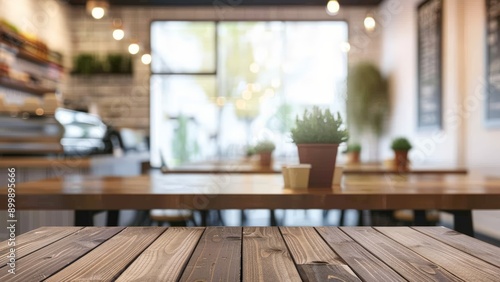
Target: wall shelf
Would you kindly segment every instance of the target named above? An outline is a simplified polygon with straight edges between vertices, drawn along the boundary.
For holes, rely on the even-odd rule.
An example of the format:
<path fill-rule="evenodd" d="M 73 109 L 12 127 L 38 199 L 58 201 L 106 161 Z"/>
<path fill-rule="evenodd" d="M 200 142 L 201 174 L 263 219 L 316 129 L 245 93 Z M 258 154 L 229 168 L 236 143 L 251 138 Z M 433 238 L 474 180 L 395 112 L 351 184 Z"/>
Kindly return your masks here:
<path fill-rule="evenodd" d="M 32 94 L 34 94 L 38 96 L 42 96 L 46 93 L 55 93 L 57 89 L 54 89 L 46 88 L 18 81 L 5 77 L 0 77 L 0 86 Z"/>

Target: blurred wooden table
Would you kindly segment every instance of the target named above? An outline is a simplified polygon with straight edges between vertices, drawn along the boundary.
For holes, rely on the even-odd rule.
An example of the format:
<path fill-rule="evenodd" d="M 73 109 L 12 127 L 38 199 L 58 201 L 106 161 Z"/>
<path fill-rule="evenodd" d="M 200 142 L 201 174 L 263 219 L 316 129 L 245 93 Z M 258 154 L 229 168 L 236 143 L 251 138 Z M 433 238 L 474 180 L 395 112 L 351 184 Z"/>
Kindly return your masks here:
<path fill-rule="evenodd" d="M 394 168 L 384 166 L 384 165 L 376 163 L 368 164 L 370 163 L 362 163 L 358 164 L 348 164 L 344 166 L 344 173 L 347 174 L 467 174 L 468 170 L 462 167 L 446 166 L 433 166 L 429 165 L 425 166 L 416 166 L 410 167 L 409 171 L 401 172 Z"/>
<path fill-rule="evenodd" d="M 163 175 L 146 175 L 131 177 L 75 176 L 56 178 L 18 184 L 16 191 L 16 209 L 21 210 L 75 210 L 80 211 L 133 209 L 138 210 L 161 209 L 189 209 L 198 210 L 221 209 L 346 209 L 387 210 L 406 209 L 423 210 L 434 209 L 452 211 L 455 217 L 455 228 L 465 234 L 473 234 L 471 209 L 500 209 L 500 177 L 490 177 L 478 174 L 457 175 L 348 175 L 344 177 L 342 184 L 329 188 L 304 189 L 300 190 L 284 189 L 282 175 L 272 174 L 165 174 Z M 7 203 L 7 189 L 0 189 L 0 202 Z M 92 223 L 83 222 L 84 226 Z"/>
<path fill-rule="evenodd" d="M 170 168 L 165 167 L 160 170 L 164 173 L 209 173 L 216 174 L 221 173 L 232 174 L 237 173 L 242 174 L 249 173 L 266 174 L 281 173 L 281 164 L 275 161 L 270 167 L 262 166 L 259 163 L 257 159 L 236 159 L 234 160 L 208 161 L 191 163 L 184 164 L 176 167 Z"/>
<path fill-rule="evenodd" d="M 6 255 L 0 257 L 1 264 L 0 281 L 122 281 L 318 281 L 497 281 L 500 270 L 500 248 L 491 245 L 442 227 L 316 227 L 193 227 L 189 228 L 137 227 L 110 227 L 106 228 L 90 227 L 43 227 L 17 237 L 16 275 L 9 274 Z M 7 241 L 0 243 L 2 254 L 7 254 L 10 248 Z"/>

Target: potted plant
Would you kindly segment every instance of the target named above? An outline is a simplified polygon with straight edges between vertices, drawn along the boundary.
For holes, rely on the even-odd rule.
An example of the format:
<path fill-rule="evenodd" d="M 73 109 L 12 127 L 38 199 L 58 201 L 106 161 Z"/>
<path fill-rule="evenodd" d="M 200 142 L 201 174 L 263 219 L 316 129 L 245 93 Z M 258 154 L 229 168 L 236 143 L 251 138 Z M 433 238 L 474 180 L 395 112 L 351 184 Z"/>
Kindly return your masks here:
<path fill-rule="evenodd" d="M 378 159 L 379 155 L 378 150 L 378 143 L 383 133 L 387 121 L 387 117 L 390 110 L 390 100 L 387 81 L 383 76 L 376 65 L 370 62 L 360 62 L 350 68 L 347 80 L 346 106 L 347 122 L 348 128 L 351 136 L 363 141 L 367 149 L 369 159 L 373 161 Z"/>
<path fill-rule="evenodd" d="M 267 140 L 259 142 L 259 143 L 254 147 L 255 153 L 259 154 L 260 160 L 260 165 L 264 167 L 269 167 L 271 166 L 272 152 L 274 151 L 275 147 L 274 143 L 271 141 Z"/>
<path fill-rule="evenodd" d="M 297 145 L 300 163 L 311 164 L 311 170 L 309 180 L 309 187 L 331 187 L 333 178 L 338 148 L 340 143 L 347 141 L 348 137 L 348 133 L 344 126 L 343 121 L 339 113 L 335 117 L 328 109 L 323 111 L 318 107 L 314 107 L 311 111 L 305 109 L 302 119 L 296 118 L 296 126 L 291 131 L 291 135 L 293 142 Z"/>
<path fill-rule="evenodd" d="M 93 54 L 81 54 L 77 56 L 76 56 L 74 60 L 74 69 L 73 73 L 80 74 L 91 74 L 98 73 L 102 71 L 102 63 L 99 59 L 98 57 Z"/>
<path fill-rule="evenodd" d="M 359 164 L 360 162 L 360 153 L 362 148 L 360 144 L 358 143 L 352 143 L 347 146 L 347 151 L 346 151 L 348 155 L 348 163 L 355 164 Z"/>
<path fill-rule="evenodd" d="M 405 138 L 403 137 L 398 137 L 400 138 L 395 138 L 392 143 L 391 148 L 394 151 L 395 155 L 395 165 L 397 170 L 400 171 L 408 171 L 408 166 L 409 162 L 408 157 L 408 151 L 411 150 L 412 146 L 410 142 Z"/>
<path fill-rule="evenodd" d="M 246 158 L 251 158 L 254 154 L 255 156 L 256 151 L 255 153 L 255 148 L 252 146 L 248 146 L 246 149 L 245 154 Z"/>

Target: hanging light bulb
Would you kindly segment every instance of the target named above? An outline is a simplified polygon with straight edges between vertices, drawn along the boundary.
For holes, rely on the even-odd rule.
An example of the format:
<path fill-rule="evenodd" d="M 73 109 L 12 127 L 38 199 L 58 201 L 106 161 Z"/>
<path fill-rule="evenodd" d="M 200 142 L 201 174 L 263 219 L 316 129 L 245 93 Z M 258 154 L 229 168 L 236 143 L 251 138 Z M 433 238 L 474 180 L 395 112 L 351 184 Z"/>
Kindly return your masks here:
<path fill-rule="evenodd" d="M 376 22 L 372 15 L 367 15 L 364 20 L 364 26 L 366 30 L 370 32 L 374 30 L 376 27 Z"/>
<path fill-rule="evenodd" d="M 330 15 L 334 15 L 338 14 L 338 13 L 340 9 L 340 5 L 338 1 L 336 0 L 329 0 L 327 4 L 327 13 Z"/>
<path fill-rule="evenodd" d="M 149 54 L 143 54 L 141 58 L 141 62 L 146 65 L 149 65 L 151 63 L 152 59 L 151 55 Z"/>
<path fill-rule="evenodd" d="M 340 48 L 342 52 L 347 53 L 350 51 L 351 47 L 350 43 L 348 42 L 343 42 L 340 44 Z"/>
<path fill-rule="evenodd" d="M 86 7 L 87 12 L 91 14 L 93 18 L 98 19 L 100 19 L 104 17 L 106 13 L 109 8 L 109 4 L 107 0 L 87 0 Z"/>
<path fill-rule="evenodd" d="M 128 48 L 129 53 L 133 55 L 137 54 L 140 50 L 140 46 L 136 43 L 131 43 Z"/>
<path fill-rule="evenodd" d="M 119 28 L 118 28 L 113 31 L 113 38 L 118 41 L 123 39 L 125 35 L 124 30 Z"/>
<path fill-rule="evenodd" d="M 125 35 L 124 28 L 123 30 L 123 25 L 121 19 L 113 19 L 113 29 L 114 27 L 113 34 L 113 38 L 118 41 L 123 39 Z"/>

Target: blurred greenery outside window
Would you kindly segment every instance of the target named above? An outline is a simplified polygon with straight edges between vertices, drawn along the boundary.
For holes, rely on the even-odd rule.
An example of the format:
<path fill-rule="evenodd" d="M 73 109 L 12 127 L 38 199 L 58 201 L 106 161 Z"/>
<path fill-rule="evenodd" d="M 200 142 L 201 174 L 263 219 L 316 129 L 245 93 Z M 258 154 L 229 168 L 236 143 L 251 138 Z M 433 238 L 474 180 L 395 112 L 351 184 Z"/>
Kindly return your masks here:
<path fill-rule="evenodd" d="M 152 165 L 158 167 L 163 163 L 172 166 L 188 162 L 239 157 L 244 155 L 246 146 L 255 145 L 259 140 L 270 139 L 276 143 L 275 155 L 279 158 L 296 158 L 296 146 L 290 142 L 290 129 L 294 124 L 295 116 L 305 109 L 316 105 L 338 111 L 345 116 L 344 86 L 347 73 L 347 54 L 342 49 L 348 41 L 348 27 L 345 21 L 286 21 L 258 22 L 156 21 L 151 24 L 152 75 L 151 80 L 151 145 Z"/>

